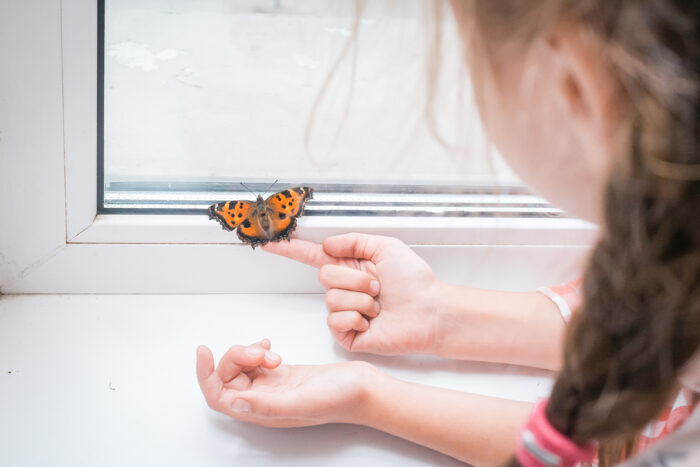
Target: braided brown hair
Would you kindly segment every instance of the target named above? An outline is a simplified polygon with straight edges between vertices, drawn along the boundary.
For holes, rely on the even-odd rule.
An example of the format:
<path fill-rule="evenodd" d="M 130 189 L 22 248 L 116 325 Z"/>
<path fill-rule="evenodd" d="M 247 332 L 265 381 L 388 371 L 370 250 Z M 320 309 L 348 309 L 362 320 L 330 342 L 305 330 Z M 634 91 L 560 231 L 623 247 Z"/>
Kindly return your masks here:
<path fill-rule="evenodd" d="M 507 40 L 520 45 L 533 40 L 556 20 L 567 19 L 596 34 L 610 54 L 602 58 L 618 80 L 629 107 L 627 154 L 618 161 L 607 184 L 605 200 L 605 222 L 585 273 L 583 286 L 584 304 L 568 329 L 562 368 L 553 387 L 546 413 L 555 428 L 579 443 L 599 441 L 599 465 L 607 467 L 631 455 L 641 429 L 656 416 L 678 391 L 678 375 L 700 345 L 700 158 L 699 147 L 700 3 L 696 0 L 555 0 L 536 2 L 522 0 L 452 1 L 456 15 L 470 15 L 491 49 Z"/>
<path fill-rule="evenodd" d="M 613 44 L 621 56 L 619 77 L 634 107 L 628 159 L 614 171 L 607 188 L 603 232 L 588 265 L 583 284 L 584 305 L 568 331 L 565 347 L 564 364 L 554 386 L 547 409 L 547 417 L 556 428 L 578 442 L 601 441 L 600 465 L 611 465 L 631 453 L 637 433 L 658 414 L 678 390 L 678 374 L 697 350 L 700 343 L 700 180 L 698 75 L 700 61 L 699 2 L 654 0 L 645 2 L 587 1 L 578 6 L 580 18 Z"/>

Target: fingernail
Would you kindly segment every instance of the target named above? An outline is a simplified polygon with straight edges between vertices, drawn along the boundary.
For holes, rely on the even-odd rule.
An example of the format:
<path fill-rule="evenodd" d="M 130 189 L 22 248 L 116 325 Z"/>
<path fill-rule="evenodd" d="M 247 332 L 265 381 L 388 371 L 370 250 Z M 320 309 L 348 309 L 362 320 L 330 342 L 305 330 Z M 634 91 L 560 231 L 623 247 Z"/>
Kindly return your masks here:
<path fill-rule="evenodd" d="M 367 319 L 363 319 L 363 322 L 364 330 L 367 330 L 369 327 L 369 321 Z"/>
<path fill-rule="evenodd" d="M 380 286 L 379 282 L 376 280 L 372 280 L 370 283 L 370 292 L 375 295 L 379 292 Z"/>
<path fill-rule="evenodd" d="M 381 307 L 378 301 L 375 300 L 374 302 L 374 306 L 376 313 L 379 313 L 381 309 Z"/>
<path fill-rule="evenodd" d="M 251 407 L 249 402 L 245 400 L 241 399 L 235 399 L 232 404 L 230 409 L 234 412 L 241 413 L 245 413 L 250 412 Z"/>
<path fill-rule="evenodd" d="M 281 358 L 281 356 L 275 353 L 270 351 L 266 351 L 265 353 L 265 357 L 264 357 L 267 362 L 272 363 L 276 361 Z"/>

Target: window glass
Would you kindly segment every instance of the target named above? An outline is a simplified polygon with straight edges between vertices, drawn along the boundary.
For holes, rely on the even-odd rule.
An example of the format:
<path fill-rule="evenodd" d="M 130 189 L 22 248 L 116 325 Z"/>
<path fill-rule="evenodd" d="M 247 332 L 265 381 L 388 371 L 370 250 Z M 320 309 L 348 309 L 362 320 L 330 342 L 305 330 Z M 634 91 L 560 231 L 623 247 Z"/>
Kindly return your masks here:
<path fill-rule="evenodd" d="M 449 14 L 436 21 L 427 1 L 413 0 L 368 2 L 358 17 L 355 0 L 105 0 L 104 81 L 104 164 L 105 206 L 118 199 L 124 206 L 151 191 L 150 208 L 168 205 L 200 209 L 212 199 L 222 199 L 210 192 L 236 191 L 244 181 L 258 191 L 278 179 L 282 186 L 299 183 L 322 187 L 325 192 L 454 193 L 496 193 L 508 186 L 507 193 L 519 193 L 519 183 L 487 143 L 476 109 L 455 26 Z M 425 119 L 429 57 L 438 55 L 441 63 L 436 101 L 436 125 L 447 146 L 437 139 Z M 434 51 L 431 29 L 438 20 L 444 31 L 443 48 Z M 174 198 L 153 193 L 181 193 Z"/>

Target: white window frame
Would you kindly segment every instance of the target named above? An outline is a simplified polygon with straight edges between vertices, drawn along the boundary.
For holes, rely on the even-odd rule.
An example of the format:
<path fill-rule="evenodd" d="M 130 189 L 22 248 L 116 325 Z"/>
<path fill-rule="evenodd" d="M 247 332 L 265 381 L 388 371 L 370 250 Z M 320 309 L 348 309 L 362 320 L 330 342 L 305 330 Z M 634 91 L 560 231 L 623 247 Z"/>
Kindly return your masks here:
<path fill-rule="evenodd" d="M 2 48 L 3 72 L 0 87 L 12 86 L 14 94 L 6 99 L 7 107 L 0 110 L 0 183 L 9 190 L 9 197 L 0 200 L 0 214 L 6 222 L 0 234 L 0 293 L 311 293 L 321 291 L 312 268 L 250 248 L 204 216 L 180 215 L 97 215 L 97 1 L 80 0 L 36 0 L 24 2 L 5 2 L 0 9 L 0 27 L 7 27 L 16 40 Z M 401 237 L 432 265 L 439 277 L 449 281 L 483 287 L 526 290 L 579 275 L 582 262 L 598 231 L 589 223 L 567 218 L 456 218 L 302 217 L 297 232 L 298 237 L 317 241 L 336 233 L 356 231 Z M 42 115 L 40 123 L 26 103 L 35 103 Z M 33 60 L 27 60 L 24 45 L 32 43 Z"/>

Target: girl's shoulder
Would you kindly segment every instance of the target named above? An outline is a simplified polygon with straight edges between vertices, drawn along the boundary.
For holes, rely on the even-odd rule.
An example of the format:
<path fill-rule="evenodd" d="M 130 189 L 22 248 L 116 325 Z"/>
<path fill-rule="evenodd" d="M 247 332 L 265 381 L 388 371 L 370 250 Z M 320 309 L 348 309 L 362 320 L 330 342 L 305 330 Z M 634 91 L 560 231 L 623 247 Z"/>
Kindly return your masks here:
<path fill-rule="evenodd" d="M 642 432 L 638 443 L 640 453 L 663 438 L 679 429 L 689 418 L 692 412 L 696 412 L 700 415 L 700 411 L 695 411 L 699 397 L 696 393 L 688 389 L 681 389 L 674 401 L 665 408 L 656 420 L 652 421 Z M 573 314 L 580 308 L 582 301 L 581 287 L 582 283 L 582 277 L 552 286 L 540 287 L 537 291 L 548 297 L 557 307 L 564 321 L 568 322 Z"/>
<path fill-rule="evenodd" d="M 697 394 L 690 394 L 687 390 L 682 390 L 673 406 L 668 413 L 667 427 L 656 427 L 659 436 L 651 441 L 653 445 L 639 454 L 639 455 L 624 463 L 619 467 L 697 467 L 700 463 L 700 411 L 696 409 Z M 675 430 L 672 434 L 669 430 Z"/>
<path fill-rule="evenodd" d="M 698 395 L 689 389 L 683 388 L 679 392 L 673 403 L 668 405 L 662 412 L 657 419 L 648 424 L 641 434 L 639 442 L 639 451 L 643 451 L 660 440 L 672 433 L 676 432 L 690 417 L 697 406 Z"/>

